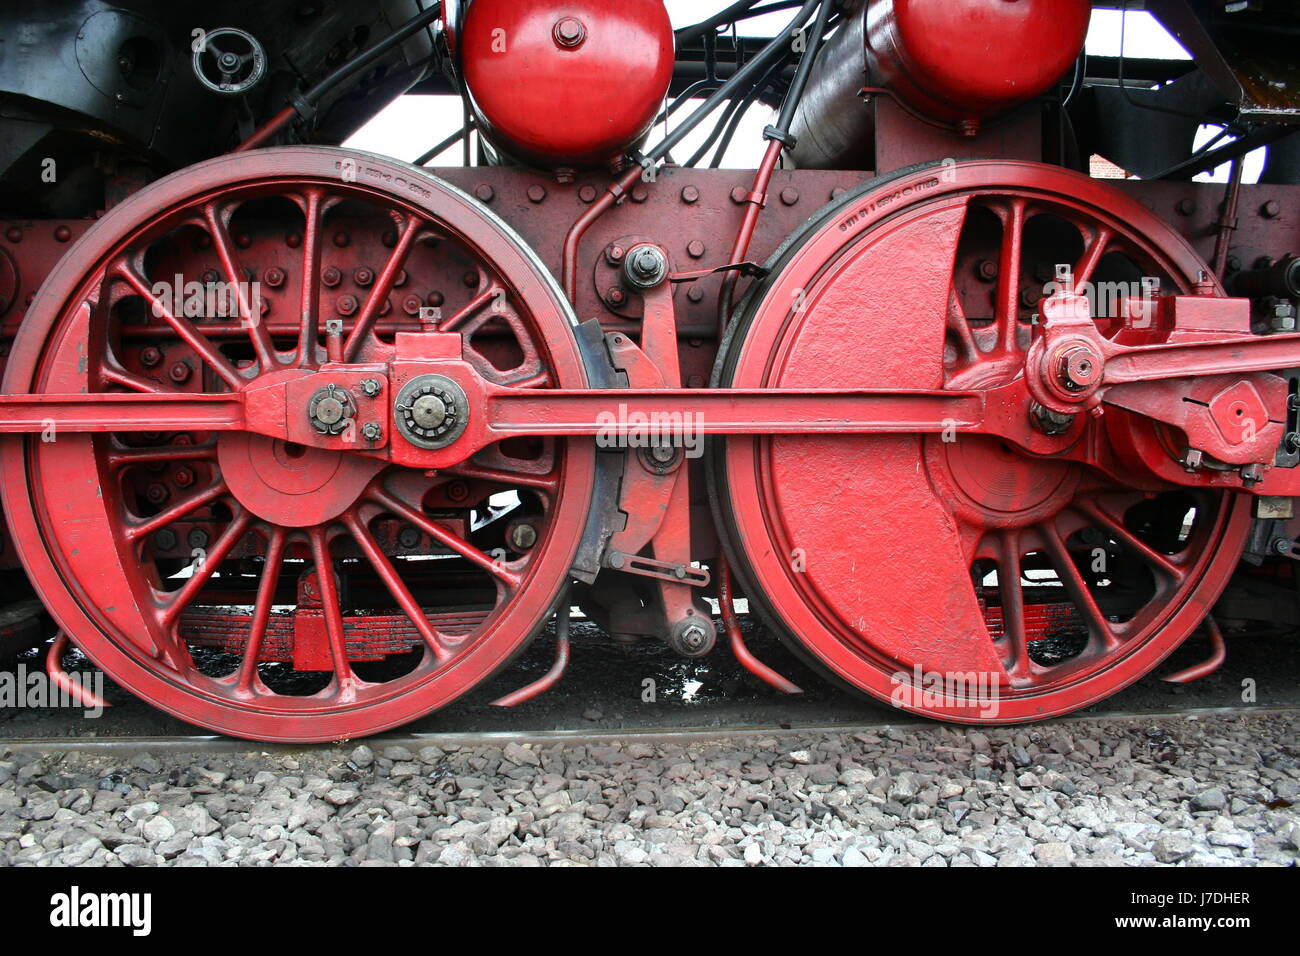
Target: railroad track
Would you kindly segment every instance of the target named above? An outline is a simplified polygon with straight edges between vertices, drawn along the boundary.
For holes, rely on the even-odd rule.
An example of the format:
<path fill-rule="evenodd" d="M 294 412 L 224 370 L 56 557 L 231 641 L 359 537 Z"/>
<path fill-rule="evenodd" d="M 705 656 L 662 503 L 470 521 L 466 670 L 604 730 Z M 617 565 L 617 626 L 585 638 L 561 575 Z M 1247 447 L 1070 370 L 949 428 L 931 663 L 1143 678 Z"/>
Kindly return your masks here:
<path fill-rule="evenodd" d="M 365 739 L 375 749 L 399 745 L 413 750 L 432 745 L 443 747 L 503 746 L 509 742 L 542 746 L 563 743 L 575 745 L 626 742 L 683 744 L 787 737 L 798 739 L 815 734 L 875 733 L 892 728 L 938 728 L 951 725 L 899 714 L 886 719 L 838 722 L 765 723 L 742 727 L 645 727 L 568 730 L 546 730 L 474 732 L 455 731 L 389 734 Z M 214 735 L 163 736 L 127 735 L 103 737 L 0 738 L 0 752 L 45 754 L 64 750 L 90 754 L 136 753 L 146 750 L 155 754 L 202 752 L 212 754 L 250 753 L 293 753 L 357 743 L 345 740 L 318 744 L 267 744 Z M 1029 726 L 1033 729 L 1080 724 L 1158 721 L 1181 721 L 1232 716 L 1258 717 L 1300 714 L 1300 705 L 1291 704 L 1274 706 L 1192 707 L 1177 710 L 1155 709 L 1073 714 Z"/>

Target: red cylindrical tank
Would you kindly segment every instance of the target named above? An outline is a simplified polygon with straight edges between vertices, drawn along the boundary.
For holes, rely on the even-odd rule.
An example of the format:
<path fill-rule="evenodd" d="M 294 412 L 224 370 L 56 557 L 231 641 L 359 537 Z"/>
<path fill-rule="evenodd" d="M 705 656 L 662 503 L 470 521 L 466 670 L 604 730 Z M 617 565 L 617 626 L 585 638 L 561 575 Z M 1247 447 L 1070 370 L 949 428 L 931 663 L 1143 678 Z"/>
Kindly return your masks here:
<path fill-rule="evenodd" d="M 472 0 L 463 16 L 458 42 L 462 73 L 476 121 L 494 146 L 516 160 L 551 169 L 598 166 L 614 160 L 647 133 L 661 106 L 671 81 L 675 51 L 673 29 L 662 0 L 564 0 Z"/>
<path fill-rule="evenodd" d="M 974 131 L 980 123 L 1044 93 L 1064 75 L 1083 49 L 1091 12 L 1091 0 L 868 0 L 859 4 L 821 53 L 792 130 L 801 140 L 794 157 L 801 166 L 820 167 L 846 164 L 871 146 L 871 115 L 857 94 L 865 87 L 885 88 L 908 109 L 932 121 Z"/>

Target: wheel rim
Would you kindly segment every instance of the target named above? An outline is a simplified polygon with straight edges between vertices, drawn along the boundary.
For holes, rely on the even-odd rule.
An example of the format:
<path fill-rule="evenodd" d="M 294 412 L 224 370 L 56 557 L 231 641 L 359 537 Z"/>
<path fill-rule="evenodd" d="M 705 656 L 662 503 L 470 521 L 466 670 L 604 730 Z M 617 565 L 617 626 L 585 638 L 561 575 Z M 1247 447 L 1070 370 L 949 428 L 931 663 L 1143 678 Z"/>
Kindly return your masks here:
<path fill-rule="evenodd" d="M 375 733 L 443 706 L 489 677 L 519 651 L 549 614 L 566 579 L 586 520 L 595 468 L 591 449 L 557 440 L 490 448 L 457 467 L 434 474 L 392 467 L 373 457 L 307 448 L 239 432 L 205 435 L 180 429 L 156 435 L 67 436 L 6 442 L 2 466 L 6 506 L 29 573 L 61 626 L 114 681 L 177 716 L 226 733 L 268 740 L 329 740 Z M 571 329 L 575 321 L 554 281 L 517 236 L 471 198 L 411 167 L 360 154 L 323 149 L 285 149 L 214 160 L 165 179 L 115 209 L 84 237 L 42 288 L 13 352 L 4 387 L 11 392 L 232 390 L 317 368 L 330 357 L 322 329 L 330 318 L 343 321 L 342 347 L 351 363 L 382 363 L 392 357 L 395 333 L 420 330 L 419 308 L 433 302 L 443 311 L 439 330 L 462 332 L 463 357 L 491 382 L 532 388 L 583 387 L 587 380 Z M 210 270 L 230 286 L 230 318 L 208 300 L 195 320 L 176 324 L 155 309 L 160 277 L 200 278 Z M 261 288 L 237 286 L 252 263 Z M 251 318 L 258 294 L 270 307 L 260 321 Z"/>
<path fill-rule="evenodd" d="M 1098 701 L 1149 672 L 1191 632 L 1228 582 L 1250 522 L 1249 505 L 1241 495 L 1176 489 L 1135 473 L 1029 456 L 989 437 L 952 436 L 732 439 L 714 445 L 711 473 L 721 528 L 752 602 L 811 660 L 851 687 L 917 713 L 962 722 L 1016 722 L 1060 714 Z M 911 171 L 869 184 L 809 224 L 771 262 L 772 277 L 746 299 L 720 358 L 714 381 L 735 387 L 989 388 L 1019 376 L 1032 332 L 1033 305 L 1024 291 L 1056 262 L 1072 262 L 1081 284 L 1159 277 L 1165 291 L 1190 289 L 1203 266 L 1185 242 L 1143 207 L 1082 176 L 1034 164 L 972 162 Z M 1152 429 L 1141 420 L 1111 413 L 1087 429 L 1116 440 Z M 1098 317 L 1106 333 L 1151 342 L 1168 332 L 1115 328 Z"/>

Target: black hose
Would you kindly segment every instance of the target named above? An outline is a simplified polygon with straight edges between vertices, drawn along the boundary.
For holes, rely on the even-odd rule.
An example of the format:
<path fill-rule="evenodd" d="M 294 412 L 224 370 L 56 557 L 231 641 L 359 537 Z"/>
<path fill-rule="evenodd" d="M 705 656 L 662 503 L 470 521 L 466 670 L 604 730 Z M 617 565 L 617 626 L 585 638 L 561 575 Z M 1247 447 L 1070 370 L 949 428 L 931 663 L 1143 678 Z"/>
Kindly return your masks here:
<path fill-rule="evenodd" d="M 776 128 L 782 135 L 788 134 L 793 122 L 796 110 L 808 81 L 818 53 L 821 47 L 834 0 L 822 0 L 811 36 L 807 38 L 807 45 L 796 69 L 795 75 L 778 117 Z"/>
<path fill-rule="evenodd" d="M 422 166 L 458 142 L 464 137 L 468 136 L 471 128 L 468 124 L 423 154 L 413 162 L 413 165 Z"/>
<path fill-rule="evenodd" d="M 775 36 L 762 50 L 712 94 L 676 129 L 654 148 L 646 153 L 646 160 L 651 163 L 661 160 L 687 135 L 723 101 L 732 98 L 736 90 L 746 87 L 759 75 L 787 53 L 790 35 L 801 28 L 824 0 L 807 0 L 787 27 Z"/>
<path fill-rule="evenodd" d="M 427 9 L 416 15 L 387 37 L 343 64 L 302 94 L 302 100 L 314 107 L 328 91 L 356 72 L 372 64 L 393 49 L 427 26 L 439 16 L 441 11 L 441 2 L 436 2 Z"/>

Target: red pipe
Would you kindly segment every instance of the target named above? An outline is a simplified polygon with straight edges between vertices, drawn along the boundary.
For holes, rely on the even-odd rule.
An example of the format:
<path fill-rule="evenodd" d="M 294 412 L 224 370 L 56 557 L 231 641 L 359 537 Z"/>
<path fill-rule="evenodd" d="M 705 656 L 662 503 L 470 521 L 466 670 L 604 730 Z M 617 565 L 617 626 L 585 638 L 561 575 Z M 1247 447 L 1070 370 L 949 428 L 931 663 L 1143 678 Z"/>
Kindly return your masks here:
<path fill-rule="evenodd" d="M 511 693 L 491 702 L 491 706 L 507 708 L 519 705 L 545 692 L 555 685 L 566 671 L 570 656 L 569 625 L 570 610 L 567 590 L 556 618 L 556 656 L 553 665 L 543 677 Z"/>
<path fill-rule="evenodd" d="M 577 309 L 577 270 L 579 247 L 582 238 L 593 223 L 626 194 L 627 189 L 643 175 L 641 166 L 635 165 L 628 170 L 575 222 L 566 236 L 563 249 L 562 276 L 564 291 L 573 306 Z"/>
<path fill-rule="evenodd" d="M 730 568 L 725 559 L 720 562 L 718 600 L 724 626 L 728 635 L 733 653 L 739 662 L 755 676 L 780 692 L 788 694 L 803 693 L 799 687 L 754 657 L 743 640 L 732 602 L 732 585 Z"/>
<path fill-rule="evenodd" d="M 1212 649 L 1210 657 L 1203 662 L 1163 678 L 1163 682 L 1186 684 L 1209 675 L 1219 669 L 1226 659 L 1226 645 L 1221 630 L 1212 617 L 1207 616 L 1205 623 L 1211 642 Z"/>
<path fill-rule="evenodd" d="M 756 174 L 754 183 L 729 261 L 733 264 L 742 262 L 747 254 L 761 213 L 766 204 L 767 193 L 773 173 L 780 159 L 784 145 L 776 139 L 770 141 Z M 738 278 L 735 270 L 729 270 L 724 277 L 719 298 L 718 315 L 718 333 L 720 342 L 729 319 L 734 291 Z"/>
<path fill-rule="evenodd" d="M 250 136 L 236 147 L 234 152 L 241 152 L 259 147 L 287 126 L 296 114 L 295 108 L 291 105 L 285 107 Z"/>
<path fill-rule="evenodd" d="M 69 644 L 69 639 L 63 631 L 59 631 L 52 644 L 46 658 L 46 667 L 47 673 L 56 687 L 87 710 L 100 710 L 111 705 L 70 677 L 62 668 L 62 657 Z"/>

